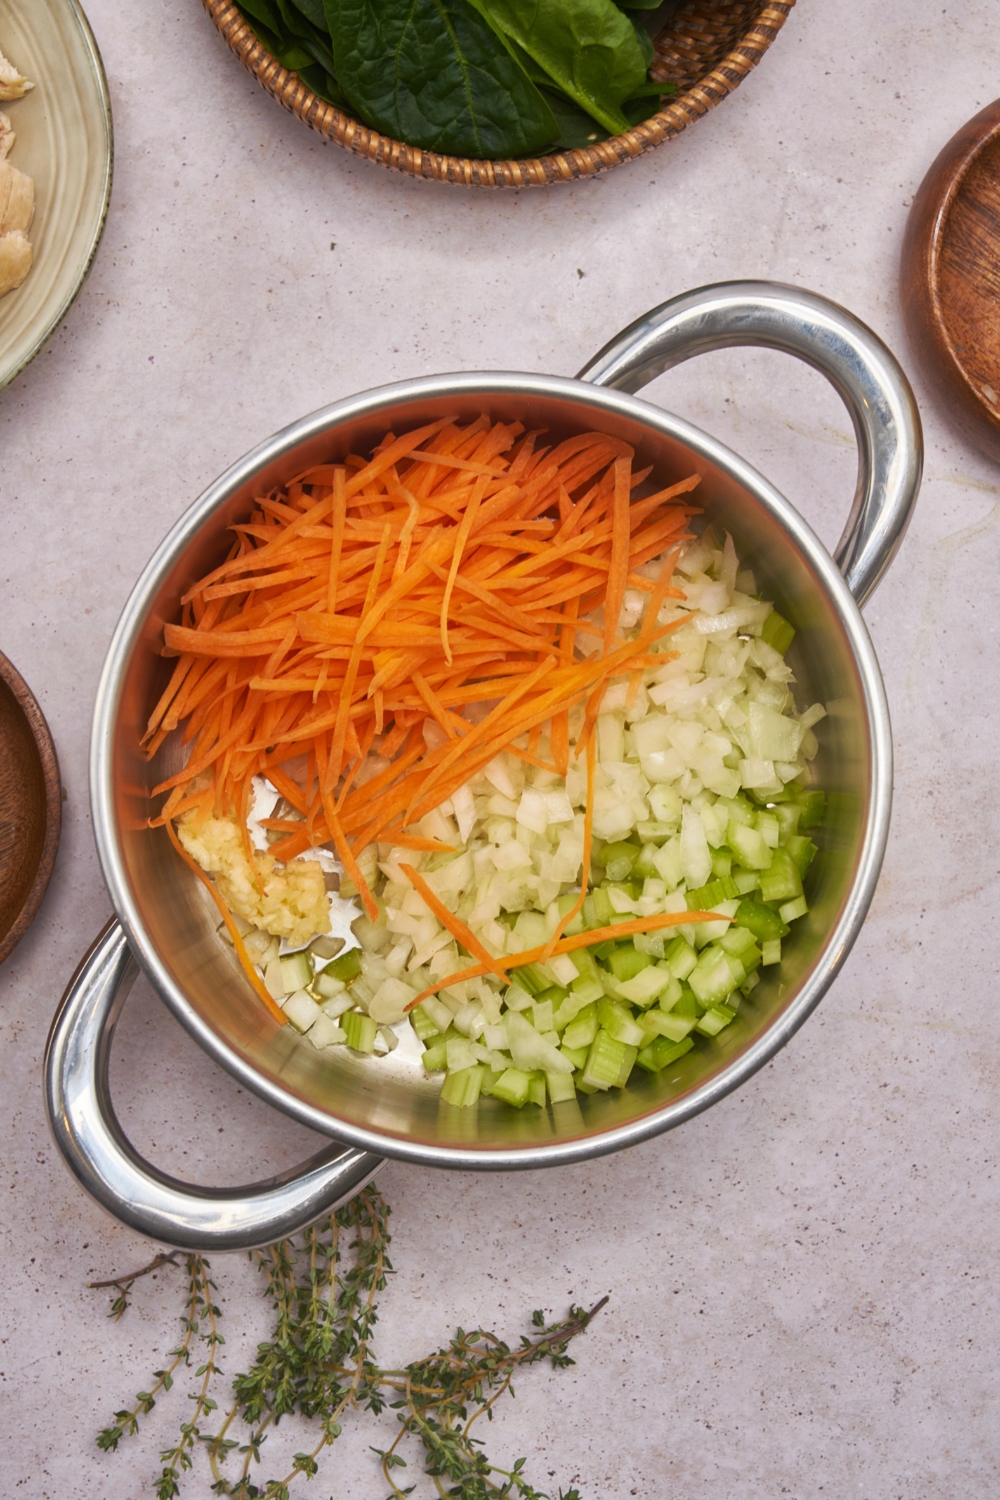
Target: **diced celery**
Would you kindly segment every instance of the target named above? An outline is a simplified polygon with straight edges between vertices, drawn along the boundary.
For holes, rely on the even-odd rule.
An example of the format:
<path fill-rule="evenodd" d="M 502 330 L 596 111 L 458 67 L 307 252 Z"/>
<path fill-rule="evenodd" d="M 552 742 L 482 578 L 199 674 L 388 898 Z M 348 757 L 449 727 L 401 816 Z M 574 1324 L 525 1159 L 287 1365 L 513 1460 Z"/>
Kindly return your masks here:
<path fill-rule="evenodd" d="M 665 1037 L 674 1042 L 682 1040 L 694 1028 L 696 1017 L 682 1016 L 675 1013 L 666 1013 L 654 1008 L 643 1016 L 643 1029 L 650 1038 L 655 1034 Z"/>
<path fill-rule="evenodd" d="M 440 1028 L 427 1012 L 423 1004 L 414 1008 L 409 1014 L 411 1024 L 418 1038 L 422 1042 L 428 1041 L 430 1037 L 440 1035 Z"/>
<path fill-rule="evenodd" d="M 781 615 L 773 608 L 764 622 L 760 633 L 763 640 L 782 656 L 787 652 L 795 636 L 795 628 Z"/>
<path fill-rule="evenodd" d="M 372 1054 L 378 1028 L 375 1019 L 360 1012 L 352 1011 L 344 1014 L 341 1023 L 346 1035 L 347 1045 L 357 1051 Z"/>
<path fill-rule="evenodd" d="M 422 1054 L 421 1062 L 426 1072 L 443 1071 L 447 1065 L 447 1056 L 446 1049 L 447 1041 L 451 1040 L 460 1035 L 457 1031 L 452 1030 L 434 1039 Z"/>
<path fill-rule="evenodd" d="M 670 1014 L 697 1019 L 701 1015 L 705 1007 L 701 1005 L 693 992 L 689 987 L 685 986 L 682 995 L 672 1008 Z"/>
<path fill-rule="evenodd" d="M 581 948 L 574 951 L 569 955 L 577 970 L 578 977 L 570 986 L 574 991 L 578 991 L 581 984 L 598 977 L 598 967 L 592 952 L 589 948 Z"/>
<path fill-rule="evenodd" d="M 759 887 L 759 876 L 758 872 L 737 869 L 732 876 L 739 895 L 746 896 Z"/>
<path fill-rule="evenodd" d="M 308 946 L 315 958 L 325 963 L 338 955 L 345 946 L 345 938 L 329 935 L 322 935 L 313 939 Z"/>
<path fill-rule="evenodd" d="M 762 966 L 768 966 L 781 963 L 781 938 L 775 938 L 770 940 L 765 940 L 762 944 Z"/>
<path fill-rule="evenodd" d="M 531 948 L 545 944 L 549 936 L 548 924 L 542 912 L 533 911 L 523 911 L 518 914 L 513 931 L 515 935 L 525 948 Z"/>
<path fill-rule="evenodd" d="M 558 1031 L 564 1030 L 585 1008 L 604 996 L 604 988 L 598 979 L 592 982 L 586 981 L 587 989 L 585 993 L 571 991 L 553 1015 L 553 1027 Z"/>
<path fill-rule="evenodd" d="M 788 839 L 785 847 L 792 858 L 799 872 L 800 877 L 804 878 L 817 852 L 817 847 L 812 841 L 804 836 L 794 835 Z"/>
<path fill-rule="evenodd" d="M 794 899 L 802 895 L 802 885 L 798 870 L 792 858 L 786 849 L 779 848 L 772 852 L 772 864 L 761 876 L 761 895 L 764 902 L 778 904 Z"/>
<path fill-rule="evenodd" d="M 562 986 L 553 985 L 532 998 L 535 1005 L 543 1004 L 547 1002 L 552 1004 L 555 1009 L 567 998 L 568 990 Z"/>
<path fill-rule="evenodd" d="M 740 961 L 714 945 L 704 951 L 698 965 L 689 977 L 689 984 L 695 996 L 705 1007 L 710 1007 L 726 999 L 746 978 L 746 972 Z"/>
<path fill-rule="evenodd" d="M 697 956 L 692 946 L 682 937 L 678 936 L 672 942 L 666 951 L 664 960 L 671 973 L 680 980 L 685 980 L 689 975 L 697 963 Z"/>
<path fill-rule="evenodd" d="M 825 793 L 821 790 L 809 790 L 801 793 L 797 800 L 801 810 L 799 818 L 799 829 L 808 829 L 817 825 L 822 821 L 825 814 Z"/>
<path fill-rule="evenodd" d="M 608 959 L 608 968 L 617 981 L 627 981 L 632 979 L 644 969 L 651 966 L 654 960 L 647 954 L 638 952 L 629 940 L 616 946 Z"/>
<path fill-rule="evenodd" d="M 611 1087 L 624 1088 L 635 1065 L 638 1052 L 638 1046 L 626 1045 L 624 1049 L 625 1054 L 618 1075 Z"/>
<path fill-rule="evenodd" d="M 768 847 L 772 849 L 778 847 L 780 840 L 780 825 L 772 810 L 762 810 L 757 815 L 756 824 L 757 830 L 761 835 Z"/>
<path fill-rule="evenodd" d="M 597 1000 L 603 995 L 604 991 L 603 983 L 596 966 L 594 975 L 581 978 L 574 982 L 571 992 L 572 1000 L 584 1004 Z"/>
<path fill-rule="evenodd" d="M 659 964 L 659 968 L 667 973 L 669 977 L 669 982 L 667 987 L 659 997 L 658 1002 L 660 1009 L 666 1012 L 672 1009 L 681 996 L 682 992 L 682 983 L 666 968 L 665 964 Z"/>
<path fill-rule="evenodd" d="M 651 966 L 643 970 L 633 978 L 618 984 L 618 995 L 630 1002 L 644 1007 L 649 1005 L 668 989 L 672 982 L 679 983 L 667 967 Z"/>
<path fill-rule="evenodd" d="M 361 964 L 362 950 L 354 947 L 333 960 L 324 967 L 323 973 L 341 981 L 346 985 L 352 983 L 361 973 Z"/>
<path fill-rule="evenodd" d="M 720 850 L 712 851 L 712 874 L 717 878 L 726 878 L 731 876 L 733 860 L 731 855 Z"/>
<path fill-rule="evenodd" d="M 665 1037 L 659 1037 L 638 1052 L 636 1062 L 648 1072 L 657 1073 L 693 1048 L 693 1040 L 688 1036 L 674 1043 Z"/>
<path fill-rule="evenodd" d="M 774 910 L 760 902 L 744 899 L 740 904 L 735 917 L 735 926 L 745 928 L 758 940 L 762 942 L 785 936 L 788 931 L 788 927 Z"/>
<path fill-rule="evenodd" d="M 458 1107 L 471 1107 L 477 1103 L 480 1095 L 483 1075 L 487 1070 L 477 1064 L 458 1071 L 449 1072 L 441 1088 L 440 1097 L 443 1102 Z"/>
<path fill-rule="evenodd" d="M 493 1095 L 516 1107 L 522 1107 L 527 1100 L 530 1083 L 530 1074 L 513 1067 L 504 1071 L 498 1078 L 494 1078 L 492 1085 Z"/>
<path fill-rule="evenodd" d="M 556 907 L 560 919 L 567 915 L 576 905 L 578 897 L 575 893 L 570 892 L 557 898 Z M 582 909 L 576 913 L 564 929 L 565 935 L 576 935 L 584 930 Z"/>
<path fill-rule="evenodd" d="M 741 865 L 753 870 L 767 870 L 772 862 L 773 852 L 759 830 L 744 824 L 730 821 L 727 831 L 727 842 Z"/>
<path fill-rule="evenodd" d="M 572 1075 L 563 1073 L 546 1073 L 545 1081 L 550 1101 L 554 1104 L 562 1103 L 575 1098 L 576 1086 Z"/>
<path fill-rule="evenodd" d="M 599 1029 L 590 1048 L 581 1081 L 584 1086 L 605 1089 L 615 1085 L 627 1059 L 630 1049 L 625 1044 L 614 1039 L 604 1030 Z"/>
<path fill-rule="evenodd" d="M 589 1049 L 589 1044 L 571 1048 L 563 1044 L 560 1049 L 562 1055 L 570 1061 L 574 1070 L 581 1070 L 585 1065 Z M 551 1075 L 555 1076 L 567 1076 L 565 1075 Z"/>
<path fill-rule="evenodd" d="M 480 1085 L 480 1096 L 492 1096 L 494 1092 L 494 1085 L 501 1075 L 498 1073 L 494 1074 L 489 1067 L 483 1067 Z"/>
<path fill-rule="evenodd" d="M 519 1011 L 526 1009 L 532 1002 L 532 995 L 520 983 L 515 983 L 508 986 L 503 998 L 508 1009 Z"/>
<path fill-rule="evenodd" d="M 537 965 L 531 964 L 511 971 L 510 978 L 531 996 L 536 996 L 551 987 L 551 980 Z"/>
<path fill-rule="evenodd" d="M 306 949 L 279 958 L 282 978 L 286 993 L 290 994 L 298 990 L 307 988 L 313 982 L 313 967 L 310 952 Z"/>
<path fill-rule="evenodd" d="M 749 826 L 753 826 L 755 819 L 755 809 L 744 795 L 738 794 L 733 799 L 720 798 L 716 805 L 717 809 L 724 811 L 727 817 L 727 824 L 743 824 Z"/>
<path fill-rule="evenodd" d="M 686 891 L 687 910 L 711 911 L 717 908 L 720 903 L 737 897 L 739 893 L 731 877 L 726 876 L 715 880 L 702 887 Z"/>
<path fill-rule="evenodd" d="M 713 1006 L 695 1023 L 695 1029 L 702 1034 L 710 1037 L 716 1035 L 733 1020 L 735 1013 L 729 1006 L 720 1003 Z"/>
<path fill-rule="evenodd" d="M 598 1025 L 596 1004 L 591 1003 L 584 1007 L 575 1018 L 565 1028 L 562 1038 L 563 1047 L 572 1049 L 590 1046 L 596 1035 Z"/>
<path fill-rule="evenodd" d="M 345 986 L 342 981 L 321 971 L 315 978 L 310 987 L 320 999 L 329 1000 L 344 992 Z"/>
<path fill-rule="evenodd" d="M 321 1014 L 320 1008 L 304 990 L 300 989 L 286 998 L 282 1003 L 284 1014 L 295 1029 L 303 1033 L 308 1031 Z"/>
<path fill-rule="evenodd" d="M 803 895 L 780 906 L 779 913 L 783 921 L 789 923 L 808 913 L 809 907 Z"/>
<path fill-rule="evenodd" d="M 800 805 L 795 803 L 782 803 L 774 806 L 771 810 L 778 823 L 779 829 L 779 841 L 784 847 L 789 839 L 797 834 L 802 809 Z"/>
<path fill-rule="evenodd" d="M 643 1040 L 643 1031 L 625 1007 L 612 1000 L 604 999 L 597 1004 L 597 1015 L 600 1026 L 614 1039 L 631 1046 L 641 1045 Z"/>
<path fill-rule="evenodd" d="M 591 891 L 585 899 L 583 909 L 585 928 L 590 929 L 601 928 L 612 924 L 616 919 L 616 915 L 607 892 L 603 887 L 599 886 Z"/>
<path fill-rule="evenodd" d="M 659 872 L 655 862 L 659 847 L 653 842 L 645 842 L 633 867 L 634 874 L 644 879 L 657 876 Z"/>
<path fill-rule="evenodd" d="M 636 844 L 624 841 L 608 843 L 600 853 L 599 862 L 604 866 L 608 880 L 615 882 L 623 881 L 628 879 L 641 852 Z"/>
<path fill-rule="evenodd" d="M 742 959 L 744 954 L 756 946 L 754 936 L 745 926 L 735 925 L 717 940 L 718 947 Z"/>
<path fill-rule="evenodd" d="M 654 820 L 644 820 L 637 823 L 636 828 L 637 835 L 643 840 L 644 846 L 649 843 L 659 846 L 666 842 L 676 831 L 676 825 Z"/>
<path fill-rule="evenodd" d="M 546 1101 L 546 1074 L 542 1072 L 532 1072 L 529 1076 L 527 1102 L 544 1108 Z M 559 1075 L 572 1082 L 572 1073 Z"/>
<path fill-rule="evenodd" d="M 548 999 L 544 1000 L 536 999 L 532 1009 L 532 1020 L 536 1030 L 541 1033 L 553 1030 L 553 1017 L 554 1013 L 552 1000 Z"/>

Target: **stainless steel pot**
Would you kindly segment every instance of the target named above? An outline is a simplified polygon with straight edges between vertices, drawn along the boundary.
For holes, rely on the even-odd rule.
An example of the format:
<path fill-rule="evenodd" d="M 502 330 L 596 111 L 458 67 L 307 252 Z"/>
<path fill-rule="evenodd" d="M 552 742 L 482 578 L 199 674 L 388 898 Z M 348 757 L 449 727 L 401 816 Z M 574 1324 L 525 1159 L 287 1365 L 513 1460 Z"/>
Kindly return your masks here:
<path fill-rule="evenodd" d="M 161 544 L 137 583 L 115 632 L 99 685 L 91 748 L 91 805 L 101 864 L 118 917 L 100 936 L 71 981 L 53 1023 L 46 1063 L 47 1104 L 57 1143 L 80 1182 L 113 1214 L 152 1239 L 187 1248 L 232 1249 L 267 1243 L 311 1221 L 356 1193 L 388 1157 L 435 1166 L 492 1170 L 556 1165 L 619 1149 L 678 1125 L 743 1083 L 793 1035 L 831 984 L 861 928 L 878 878 L 889 825 L 892 782 L 890 725 L 879 669 L 859 608 L 880 580 L 904 534 L 921 478 L 921 429 L 910 386 L 891 354 L 872 332 L 837 305 L 793 288 L 751 281 L 704 288 L 666 303 L 622 333 L 574 379 L 510 373 L 445 375 L 383 387 L 329 406 L 284 430 L 234 465 L 195 502 Z M 811 908 L 775 979 L 766 977 L 720 1037 L 659 1075 L 550 1109 L 514 1112 L 491 1100 L 475 1111 L 441 1105 L 437 1085 L 397 1058 L 361 1059 L 343 1049 L 330 1060 L 270 1021 L 216 933 L 217 914 L 162 832 L 147 829 L 150 789 L 174 764 L 166 746 L 151 767 L 138 750 L 140 733 L 163 686 L 162 630 L 187 586 L 225 555 L 227 525 L 246 514 L 254 496 L 314 464 L 368 447 L 390 427 L 397 432 L 445 413 L 468 417 L 483 411 L 561 436 L 586 427 L 621 435 L 663 477 L 703 473 L 699 496 L 710 518 L 732 532 L 742 559 L 798 631 L 791 653 L 802 701 L 828 704 L 816 774 L 830 805 L 811 879 Z M 115 1118 L 106 1080 L 112 1033 L 138 965 L 200 1045 L 249 1089 L 337 1143 L 280 1181 L 225 1190 L 192 1188 L 162 1174 L 138 1156 Z M 657 374 L 701 352 L 740 343 L 782 349 L 821 370 L 840 393 L 853 419 L 860 453 L 857 494 L 834 559 L 795 509 L 746 462 L 699 429 L 632 396 Z"/>

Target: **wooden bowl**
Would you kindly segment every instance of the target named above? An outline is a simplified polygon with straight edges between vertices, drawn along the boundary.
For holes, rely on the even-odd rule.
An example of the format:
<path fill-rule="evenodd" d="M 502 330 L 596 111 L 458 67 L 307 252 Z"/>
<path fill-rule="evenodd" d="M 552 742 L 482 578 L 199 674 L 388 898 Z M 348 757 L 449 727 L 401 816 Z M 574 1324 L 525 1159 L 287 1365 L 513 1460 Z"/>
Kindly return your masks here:
<path fill-rule="evenodd" d="M 911 345 L 929 384 L 933 386 L 947 412 L 970 442 L 1000 462 L 1000 99 L 985 108 L 958 131 L 935 160 L 915 196 L 906 227 L 901 264 L 903 310 Z"/>
<path fill-rule="evenodd" d="M 61 817 L 61 789 L 56 753 L 44 716 L 26 683 L 7 658 L 0 653 L 0 964 L 11 953 L 34 919 L 52 873 L 60 833 Z"/>
<path fill-rule="evenodd" d="M 796 0 L 682 0 L 655 41 L 654 77 L 676 83 L 679 91 L 656 115 L 625 133 L 589 147 L 558 152 L 538 158 L 511 160 L 475 160 L 425 151 L 382 135 L 314 94 L 295 74 L 285 69 L 255 35 L 231 0 L 203 0 L 207 13 L 237 57 L 277 101 L 325 138 L 375 163 L 409 175 L 471 186 L 522 188 L 571 181 L 593 175 L 633 159 L 676 136 L 731 94 L 760 60 L 787 19 Z"/>

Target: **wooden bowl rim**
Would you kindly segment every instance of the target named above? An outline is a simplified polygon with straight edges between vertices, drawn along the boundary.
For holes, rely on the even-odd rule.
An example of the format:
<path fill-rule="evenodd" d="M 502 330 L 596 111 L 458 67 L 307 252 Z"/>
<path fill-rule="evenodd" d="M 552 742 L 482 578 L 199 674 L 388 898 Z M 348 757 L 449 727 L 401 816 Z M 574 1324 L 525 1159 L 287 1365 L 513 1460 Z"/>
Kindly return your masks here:
<path fill-rule="evenodd" d="M 904 266 L 918 264 L 921 250 L 925 256 L 926 276 L 919 274 L 919 282 L 927 296 L 933 319 L 931 330 L 940 351 L 949 361 L 953 377 L 959 382 L 975 409 L 966 413 L 965 421 L 985 420 L 994 432 L 1000 432 L 1000 411 L 991 405 L 972 376 L 957 349 L 951 319 L 941 293 L 941 261 L 955 204 L 966 178 L 983 152 L 1000 140 L 1000 98 L 993 101 L 959 127 L 934 159 L 915 194 L 910 211 L 910 222 L 917 223 L 926 212 L 926 224 L 915 236 L 907 235 L 904 244 Z M 945 191 L 940 190 L 940 178 L 948 173 Z M 932 213 L 927 212 L 930 203 L 935 203 Z"/>
<path fill-rule="evenodd" d="M 46 891 L 53 870 L 61 829 L 62 790 L 55 747 L 45 718 L 33 694 L 24 679 L 7 657 L 0 651 L 0 678 L 9 690 L 23 713 L 30 729 L 40 761 L 45 789 L 45 831 L 39 863 L 31 886 L 19 912 L 10 928 L 0 936 L 0 965 L 10 955 L 32 923 Z"/>
<path fill-rule="evenodd" d="M 259 40 L 231 0 L 202 0 L 207 13 L 231 50 L 271 97 L 328 140 L 379 165 L 411 176 L 475 187 L 519 188 L 580 180 L 632 160 L 677 135 L 729 96 L 763 57 L 786 22 L 797 0 L 757 0 L 756 15 L 714 68 L 672 99 L 667 107 L 629 131 L 587 148 L 575 148 L 543 157 L 499 160 L 471 159 L 425 151 L 396 140 L 361 124 L 352 116 L 320 99 L 292 72 L 286 70 Z"/>

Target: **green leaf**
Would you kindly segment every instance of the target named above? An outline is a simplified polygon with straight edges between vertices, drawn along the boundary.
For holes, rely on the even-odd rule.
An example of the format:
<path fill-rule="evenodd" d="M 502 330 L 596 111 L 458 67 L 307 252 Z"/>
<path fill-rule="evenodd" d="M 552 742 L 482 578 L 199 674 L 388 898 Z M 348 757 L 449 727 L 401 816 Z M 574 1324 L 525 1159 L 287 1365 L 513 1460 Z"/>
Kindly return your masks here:
<path fill-rule="evenodd" d="M 557 138 L 557 125 L 548 105 L 492 29 L 466 0 L 326 0 L 326 10 L 340 84 L 360 117 L 375 128 L 420 148 L 484 158 L 531 155 L 547 148 Z"/>
<path fill-rule="evenodd" d="M 521 46 L 565 93 L 613 134 L 628 130 L 630 124 L 620 106 L 645 82 L 647 68 L 633 22 L 610 0 L 470 0 L 495 29 Z"/>

